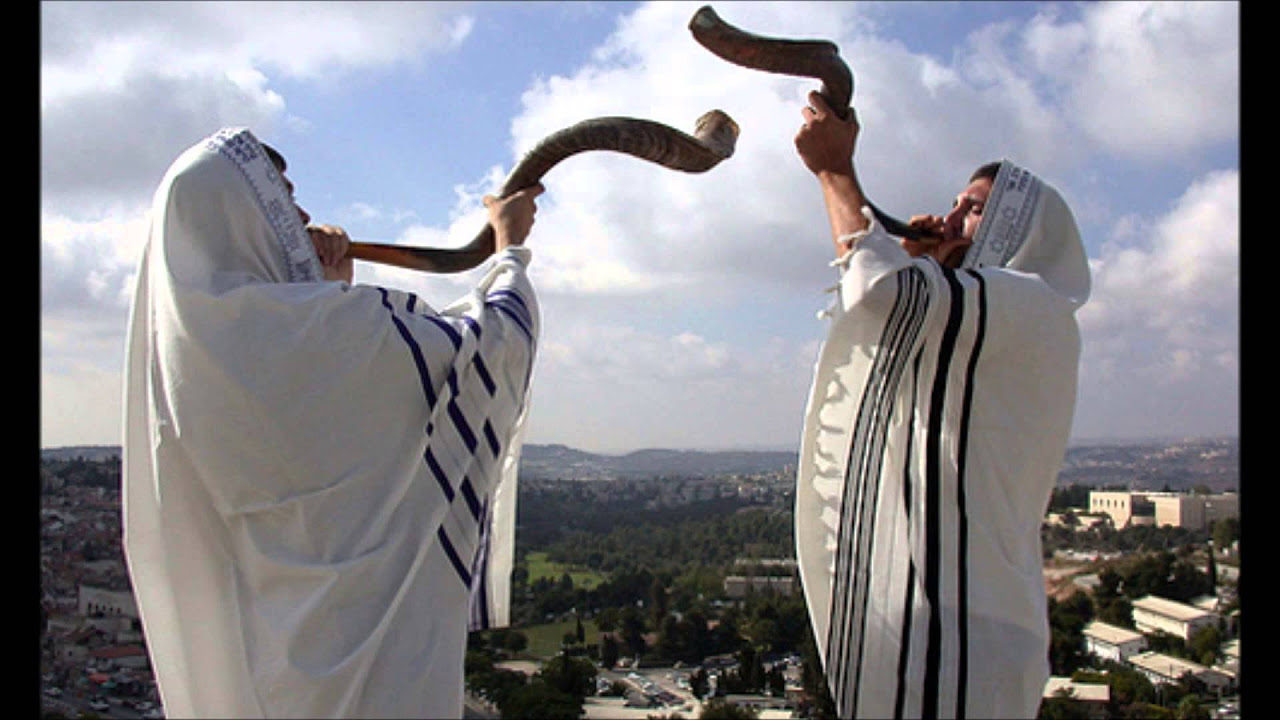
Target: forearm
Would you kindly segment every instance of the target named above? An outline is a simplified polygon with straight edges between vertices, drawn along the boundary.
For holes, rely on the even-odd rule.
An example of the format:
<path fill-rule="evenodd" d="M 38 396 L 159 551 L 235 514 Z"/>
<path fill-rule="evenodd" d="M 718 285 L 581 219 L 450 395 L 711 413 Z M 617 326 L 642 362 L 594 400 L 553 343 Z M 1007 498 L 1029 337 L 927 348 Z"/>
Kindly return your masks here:
<path fill-rule="evenodd" d="M 868 228 L 870 222 L 861 211 L 866 202 L 854 172 L 822 172 L 817 174 L 828 216 L 836 258 L 843 256 L 849 249 L 848 245 L 840 242 L 840 238 Z"/>

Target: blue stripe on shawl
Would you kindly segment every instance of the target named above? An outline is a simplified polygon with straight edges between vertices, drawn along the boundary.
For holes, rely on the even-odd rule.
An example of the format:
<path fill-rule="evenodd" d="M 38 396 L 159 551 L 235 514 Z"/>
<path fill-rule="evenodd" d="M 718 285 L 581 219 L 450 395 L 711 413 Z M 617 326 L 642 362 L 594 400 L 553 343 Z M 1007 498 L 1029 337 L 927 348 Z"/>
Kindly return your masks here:
<path fill-rule="evenodd" d="M 430 315 L 421 316 L 431 322 L 445 334 L 451 342 L 456 352 L 461 348 L 462 338 L 458 331 L 447 322 L 437 317 Z"/>
<path fill-rule="evenodd" d="M 486 419 L 483 428 L 483 433 L 490 449 L 496 459 L 500 456 L 501 445 L 490 422 Z"/>
<path fill-rule="evenodd" d="M 460 485 L 460 491 L 473 517 L 478 521 L 480 517 L 481 504 L 468 477 L 465 477 Z"/>
<path fill-rule="evenodd" d="M 496 392 L 496 385 L 480 355 L 477 353 L 473 359 L 473 363 L 480 378 L 490 396 L 493 396 Z"/>
<path fill-rule="evenodd" d="M 430 445 L 429 444 L 424 454 L 424 460 L 444 492 L 447 500 L 451 503 L 454 497 L 454 492 L 446 474 L 439 464 Z"/>
<path fill-rule="evenodd" d="M 421 383 L 429 408 L 433 408 L 436 403 L 436 397 L 425 360 L 420 347 L 415 339 L 403 322 L 395 315 L 395 311 L 390 302 L 387 290 L 378 288 L 382 298 L 382 303 L 389 313 L 392 321 L 404 341 L 408 345 L 419 375 Z"/>
<path fill-rule="evenodd" d="M 437 535 L 443 549 L 454 568 L 465 586 L 470 586 L 472 578 L 471 574 L 467 567 L 463 564 L 442 524 L 438 530 Z"/>
<path fill-rule="evenodd" d="M 447 410 L 454 426 L 463 440 L 467 447 L 469 452 L 474 453 L 476 449 L 478 442 L 468 422 L 460 409 L 452 399 L 447 406 Z"/>

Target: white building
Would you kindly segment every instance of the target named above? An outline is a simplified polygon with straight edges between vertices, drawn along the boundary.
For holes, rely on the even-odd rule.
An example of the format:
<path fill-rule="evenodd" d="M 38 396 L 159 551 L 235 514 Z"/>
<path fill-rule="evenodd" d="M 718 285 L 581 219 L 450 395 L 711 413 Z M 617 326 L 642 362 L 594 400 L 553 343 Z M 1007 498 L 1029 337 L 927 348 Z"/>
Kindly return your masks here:
<path fill-rule="evenodd" d="M 1100 658 L 1123 663 L 1130 657 L 1146 650 L 1148 646 L 1146 637 L 1137 632 L 1121 627 L 1095 620 L 1089 623 L 1083 630 L 1087 652 Z"/>
<path fill-rule="evenodd" d="M 1200 629 L 1215 625 L 1219 622 L 1219 616 L 1214 613 L 1189 605 L 1159 597 L 1149 595 L 1132 602 L 1132 615 L 1135 627 L 1143 633 L 1164 632 L 1180 638 L 1186 643 Z"/>
<path fill-rule="evenodd" d="M 1066 677 L 1051 676 L 1044 687 L 1043 699 L 1049 699 L 1062 694 L 1084 705 L 1089 716 L 1101 720 L 1108 717 L 1108 705 L 1110 701 L 1110 687 L 1105 684 L 1075 682 Z"/>
<path fill-rule="evenodd" d="M 132 591 L 127 590 L 117 591 L 81 584 L 78 593 L 78 613 L 83 616 L 88 616 L 99 613 L 106 615 L 120 615 L 131 618 L 140 618 Z"/>
<path fill-rule="evenodd" d="M 1145 652 L 1130 658 L 1129 662 L 1137 670 L 1142 673 L 1154 684 L 1176 684 L 1184 676 L 1188 674 L 1204 683 L 1211 689 L 1218 691 L 1226 690 L 1231 685 L 1231 677 L 1225 673 L 1184 659 L 1170 656 L 1155 652 Z"/>
<path fill-rule="evenodd" d="M 1239 516 L 1239 496 L 1235 493 L 1225 493 L 1209 495 L 1198 495 L 1182 493 L 1138 491 L 1090 491 L 1089 512 L 1109 515 L 1115 528 L 1144 525 L 1183 527 L 1196 530 L 1203 529 L 1220 519 Z"/>

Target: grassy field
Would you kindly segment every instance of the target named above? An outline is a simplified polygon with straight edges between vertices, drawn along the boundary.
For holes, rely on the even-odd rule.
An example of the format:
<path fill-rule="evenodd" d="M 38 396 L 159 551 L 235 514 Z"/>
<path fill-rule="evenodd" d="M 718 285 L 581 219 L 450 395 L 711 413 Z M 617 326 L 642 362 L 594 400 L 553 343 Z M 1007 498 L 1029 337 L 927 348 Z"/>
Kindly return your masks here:
<path fill-rule="evenodd" d="M 520 632 L 524 634 L 528 641 L 528 645 L 524 653 L 539 658 L 551 658 L 560 652 L 565 633 L 576 633 L 576 623 L 573 619 L 565 621 L 534 626 L 515 628 Z M 599 633 L 594 620 L 583 620 L 584 635 L 586 644 L 599 644 Z"/>
<path fill-rule="evenodd" d="M 576 588 L 592 589 L 606 580 L 605 576 L 589 569 L 573 567 L 549 561 L 545 552 L 528 553 L 525 561 L 528 568 L 528 582 L 531 584 L 539 578 L 546 577 L 558 582 L 565 572 L 568 572 Z"/>

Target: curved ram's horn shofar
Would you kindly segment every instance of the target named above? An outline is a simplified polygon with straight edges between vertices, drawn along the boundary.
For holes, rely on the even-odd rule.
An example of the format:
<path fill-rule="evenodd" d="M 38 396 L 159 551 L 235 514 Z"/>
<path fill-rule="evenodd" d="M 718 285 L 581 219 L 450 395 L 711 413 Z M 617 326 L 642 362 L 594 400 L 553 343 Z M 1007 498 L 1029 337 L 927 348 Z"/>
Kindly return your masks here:
<path fill-rule="evenodd" d="M 709 5 L 696 11 L 688 26 L 696 40 L 713 53 L 725 60 L 746 67 L 773 73 L 815 78 L 823 81 L 820 93 L 840 118 L 847 119 L 853 90 L 853 76 L 847 64 L 841 59 L 836 45 L 826 40 L 799 40 L 768 38 L 743 31 L 724 22 Z M 914 239 L 926 238 L 924 233 L 884 213 L 868 201 L 868 205 L 882 225 L 891 234 Z"/>
<path fill-rule="evenodd" d="M 555 165 L 566 158 L 584 151 L 605 150 L 619 152 L 654 162 L 670 169 L 694 173 L 705 172 L 733 154 L 739 128 L 728 115 L 717 109 L 700 116 L 693 137 L 659 122 L 624 117 L 603 117 L 584 121 L 554 133 L 538 143 L 511 172 L 498 196 L 504 198 L 535 184 Z M 456 273 L 476 267 L 492 254 L 495 248 L 493 227 L 488 224 L 467 246 L 454 249 L 404 246 L 378 243 L 351 243 L 349 254 L 353 258 L 435 273 Z"/>

